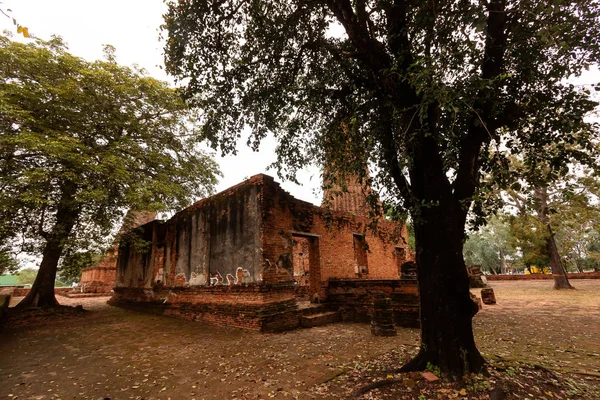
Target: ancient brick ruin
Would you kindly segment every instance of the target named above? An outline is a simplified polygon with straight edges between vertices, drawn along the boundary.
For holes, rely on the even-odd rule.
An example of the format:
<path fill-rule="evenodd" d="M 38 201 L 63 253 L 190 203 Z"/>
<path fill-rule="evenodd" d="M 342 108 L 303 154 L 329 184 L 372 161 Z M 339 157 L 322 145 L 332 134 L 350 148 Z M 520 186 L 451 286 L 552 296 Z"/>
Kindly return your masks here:
<path fill-rule="evenodd" d="M 118 242 L 110 249 L 109 249 L 101 261 L 95 265 L 83 269 L 80 281 L 76 288 L 72 292 L 80 294 L 110 294 L 115 285 L 116 267 L 118 255 Z M 129 211 L 125 217 L 121 228 L 117 237 L 119 237 L 130 230 L 156 219 L 156 212 L 138 211 Z"/>
<path fill-rule="evenodd" d="M 350 314 L 360 319 L 367 312 L 364 303 L 374 289 L 399 294 L 400 300 L 411 304 L 410 325 L 418 324 L 418 304 L 416 280 L 400 281 L 401 266 L 411 259 L 406 243 L 406 230 L 401 224 L 380 220 L 376 234 L 366 229 L 369 219 L 361 213 L 321 207 L 296 199 L 286 192 L 269 176 L 260 174 L 209 198 L 203 199 L 164 222 L 155 220 L 138 228 L 142 240 L 121 242 L 116 270 L 116 281 L 111 304 L 227 326 L 266 331 L 278 331 L 298 327 L 308 308 L 300 300 L 309 300 L 335 312 L 341 307 L 356 309 Z M 348 301 L 344 302 L 342 293 L 349 286 L 353 292 L 370 293 L 357 299 L 347 295 Z M 350 196 L 362 197 L 362 192 L 353 192 Z M 138 242 L 146 242 L 149 246 L 140 246 Z M 336 302 L 328 301 L 332 293 Z M 359 198 L 353 204 L 362 204 Z M 411 288 L 403 293 L 403 287 Z"/>

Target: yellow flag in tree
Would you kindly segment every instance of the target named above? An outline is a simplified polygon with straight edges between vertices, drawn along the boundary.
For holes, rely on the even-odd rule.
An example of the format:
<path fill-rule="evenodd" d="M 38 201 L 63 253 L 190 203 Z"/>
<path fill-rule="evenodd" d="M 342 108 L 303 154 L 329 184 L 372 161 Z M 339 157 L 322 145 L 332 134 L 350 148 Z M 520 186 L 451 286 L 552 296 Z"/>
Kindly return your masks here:
<path fill-rule="evenodd" d="M 28 28 L 26 27 L 24 27 L 22 31 L 24 37 L 26 38 L 30 37 L 29 36 Z"/>

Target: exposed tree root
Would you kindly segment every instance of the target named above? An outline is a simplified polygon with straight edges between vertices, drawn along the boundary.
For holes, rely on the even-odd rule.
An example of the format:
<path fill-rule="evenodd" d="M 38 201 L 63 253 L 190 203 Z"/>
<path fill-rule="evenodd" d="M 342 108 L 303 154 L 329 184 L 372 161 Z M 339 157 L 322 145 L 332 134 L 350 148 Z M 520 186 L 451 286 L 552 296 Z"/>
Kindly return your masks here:
<path fill-rule="evenodd" d="M 428 353 L 422 349 L 413 359 L 395 371 L 401 373 L 422 371 L 427 370 L 428 364 L 437 365 L 437 361 Z M 480 359 L 471 360 L 472 372 L 481 373 L 485 376 L 489 376 L 489 374 L 485 367 L 485 360 L 479 355 Z M 442 376 L 447 379 L 455 381 L 460 379 L 462 376 L 449 374 L 442 370 Z"/>
<path fill-rule="evenodd" d="M 407 363 L 406 363 L 396 371 L 402 373 L 406 372 L 423 371 L 426 367 L 428 362 L 432 362 L 426 357 L 426 353 L 421 349 L 415 357 Z"/>
<path fill-rule="evenodd" d="M 23 310 L 29 308 L 37 308 L 60 307 L 60 305 L 56 299 L 54 293 L 50 296 L 41 296 L 39 292 L 31 292 L 35 289 L 32 289 L 22 301 L 17 304 L 14 308 L 18 310 Z"/>

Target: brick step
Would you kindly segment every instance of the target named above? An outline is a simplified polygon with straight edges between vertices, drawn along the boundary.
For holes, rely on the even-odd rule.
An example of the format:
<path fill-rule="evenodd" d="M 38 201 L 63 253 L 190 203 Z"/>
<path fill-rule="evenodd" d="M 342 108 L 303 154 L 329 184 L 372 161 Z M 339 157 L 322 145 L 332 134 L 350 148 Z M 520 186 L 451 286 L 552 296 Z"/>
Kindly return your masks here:
<path fill-rule="evenodd" d="M 301 317 L 301 326 L 307 328 L 326 325 L 332 323 L 341 321 L 341 313 L 334 311 L 329 311 L 311 315 L 305 315 Z"/>
<path fill-rule="evenodd" d="M 298 302 L 298 307 L 301 312 L 303 316 L 305 316 L 324 313 L 330 311 L 329 305 L 325 303 L 317 304 L 305 302 Z"/>

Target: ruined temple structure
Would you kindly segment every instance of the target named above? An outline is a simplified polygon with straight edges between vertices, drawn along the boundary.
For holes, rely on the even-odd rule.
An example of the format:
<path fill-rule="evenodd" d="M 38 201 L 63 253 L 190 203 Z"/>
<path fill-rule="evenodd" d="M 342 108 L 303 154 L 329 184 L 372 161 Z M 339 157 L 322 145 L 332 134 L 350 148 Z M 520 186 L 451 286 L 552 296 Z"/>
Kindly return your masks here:
<path fill-rule="evenodd" d="M 483 275 L 482 270 L 480 265 L 475 265 L 471 266 L 466 266 L 469 280 L 469 284 L 470 288 L 483 288 L 487 287 L 487 281 L 485 276 Z"/>
<path fill-rule="evenodd" d="M 350 174 L 344 178 L 343 188 L 341 182 L 332 182 L 325 184 L 322 203 L 322 207 L 355 215 L 365 217 L 369 215 L 370 208 L 367 202 L 367 193 L 372 189 L 363 187 L 356 175 Z"/>
<path fill-rule="evenodd" d="M 307 313 L 315 313 L 315 307 L 324 314 L 338 312 L 339 307 L 355 310 L 344 314 L 368 319 L 369 308 L 375 292 L 400 293 L 397 297 L 417 305 L 416 320 L 419 314 L 415 280 L 409 281 L 410 290 L 406 291 L 400 278 L 402 265 L 412 258 L 406 244 L 406 228 L 400 224 L 380 219 L 376 233 L 366 229 L 369 219 L 348 209 L 324 208 L 296 199 L 282 189 L 272 177 L 260 174 L 213 196 L 199 201 L 166 221 L 153 220 L 136 230 L 149 245 L 139 249 L 132 241 L 122 241 L 119 248 L 114 294 L 109 304 L 228 326 L 263 331 L 279 331 L 298 327 Z M 329 302 L 331 284 L 335 286 L 336 302 Z M 356 296 L 344 296 L 345 291 L 361 294 Z M 353 196 L 362 196 L 361 192 L 353 192 Z M 338 317 L 327 315 L 332 321 Z"/>
<path fill-rule="evenodd" d="M 100 262 L 90 267 L 83 269 L 79 284 L 74 288 L 73 292 L 79 294 L 106 294 L 111 293 L 115 283 L 117 256 L 118 258 L 118 242 L 107 252 Z M 156 219 L 156 213 L 147 211 L 136 211 L 130 210 L 125 217 L 118 237 L 128 231 Z"/>

